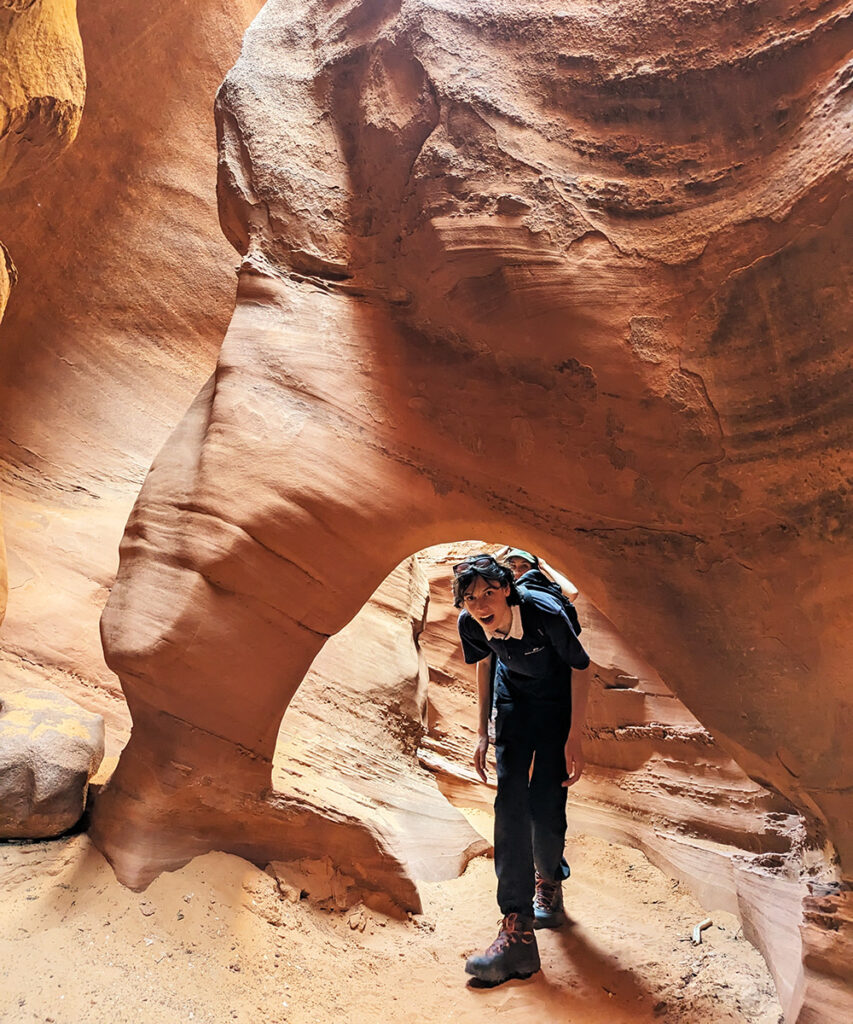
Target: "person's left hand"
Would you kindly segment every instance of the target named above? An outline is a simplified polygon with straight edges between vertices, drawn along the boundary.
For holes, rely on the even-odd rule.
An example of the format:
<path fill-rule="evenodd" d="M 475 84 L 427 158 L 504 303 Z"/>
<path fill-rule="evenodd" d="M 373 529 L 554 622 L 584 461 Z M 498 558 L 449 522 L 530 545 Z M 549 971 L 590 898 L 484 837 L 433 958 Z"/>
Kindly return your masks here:
<path fill-rule="evenodd" d="M 564 748 L 565 754 L 566 769 L 568 778 L 561 784 L 565 787 L 571 786 L 579 780 L 585 767 L 585 760 L 582 747 L 582 740 L 580 734 L 576 735 L 570 732 Z"/>

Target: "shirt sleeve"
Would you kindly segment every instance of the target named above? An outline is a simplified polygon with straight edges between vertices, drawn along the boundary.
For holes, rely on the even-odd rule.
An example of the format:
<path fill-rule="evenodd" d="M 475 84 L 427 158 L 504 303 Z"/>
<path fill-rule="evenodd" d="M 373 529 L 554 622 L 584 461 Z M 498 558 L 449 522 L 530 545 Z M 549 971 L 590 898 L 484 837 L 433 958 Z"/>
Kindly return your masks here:
<path fill-rule="evenodd" d="M 470 664 L 478 662 L 489 656 L 492 652 L 487 643 L 484 631 L 468 612 L 463 610 L 460 614 L 458 620 L 458 627 L 465 663 Z"/>
<path fill-rule="evenodd" d="M 559 657 L 570 667 L 580 670 L 586 669 L 590 662 L 589 656 L 575 633 L 569 620 L 565 613 L 561 610 L 556 613 L 542 612 L 542 619 L 544 628 Z"/>

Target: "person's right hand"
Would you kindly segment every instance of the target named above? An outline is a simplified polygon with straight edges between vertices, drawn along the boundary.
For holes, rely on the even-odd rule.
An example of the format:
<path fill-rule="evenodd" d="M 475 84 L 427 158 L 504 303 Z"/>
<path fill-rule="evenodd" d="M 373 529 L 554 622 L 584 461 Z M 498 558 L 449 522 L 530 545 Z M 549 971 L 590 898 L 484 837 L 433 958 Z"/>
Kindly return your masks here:
<path fill-rule="evenodd" d="M 486 762 L 488 747 L 488 737 L 482 735 L 478 740 L 473 757 L 473 764 L 478 775 L 483 782 L 487 782 L 486 766 Z"/>

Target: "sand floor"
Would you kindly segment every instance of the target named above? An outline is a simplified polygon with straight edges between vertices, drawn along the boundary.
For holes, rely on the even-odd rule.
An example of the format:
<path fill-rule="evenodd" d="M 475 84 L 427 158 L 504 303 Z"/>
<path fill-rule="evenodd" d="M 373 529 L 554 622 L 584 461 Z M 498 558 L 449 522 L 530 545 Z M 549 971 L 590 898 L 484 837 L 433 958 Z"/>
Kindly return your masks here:
<path fill-rule="evenodd" d="M 460 879 L 421 885 L 424 914 L 402 921 L 360 906 L 341 912 L 324 911 L 291 891 L 283 896 L 274 877 L 238 858 L 216 853 L 199 858 L 179 871 L 161 876 L 142 894 L 123 888 L 85 834 L 46 842 L 0 844 L 0 1021 L 4 1024 L 174 1024 L 190 1020 L 198 1024 L 373 1024 L 386 1021 L 465 1024 L 493 1020 L 611 1024 L 653 1022 L 680 1024 L 777 1024 L 782 1015 L 765 964 L 730 914 L 718 913 L 699 947 L 691 943 L 692 928 L 707 915 L 682 887 L 651 866 L 639 852 L 590 838 L 572 841 L 567 851 L 574 872 L 564 889 L 573 924 L 557 932 L 538 933 L 543 969 L 537 976 L 490 989 L 472 989 L 463 970 L 464 956 L 491 943 L 498 923 L 492 861 L 478 857 Z"/>

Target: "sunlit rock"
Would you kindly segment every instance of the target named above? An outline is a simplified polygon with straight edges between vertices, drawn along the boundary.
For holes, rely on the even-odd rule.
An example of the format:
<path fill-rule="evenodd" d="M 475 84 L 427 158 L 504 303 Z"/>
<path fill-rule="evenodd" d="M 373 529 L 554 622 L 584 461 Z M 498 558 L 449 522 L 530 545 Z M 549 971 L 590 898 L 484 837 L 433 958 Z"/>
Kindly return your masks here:
<path fill-rule="evenodd" d="M 36 169 L 41 169 L 74 140 L 79 126 L 85 97 L 85 73 L 82 46 L 75 15 L 76 0 L 1 0 L 0 5 L 0 202 L 8 207 L 12 199 L 7 190 Z M 16 268 L 8 248 L 0 240 L 0 319 L 2 323 L 10 293 L 17 280 Z M 0 508 L 0 624 L 4 619 L 8 589 L 8 574 L 3 536 L 2 508 Z"/>
<path fill-rule="evenodd" d="M 221 227 L 243 256 L 237 304 L 215 371 L 155 462 L 127 526 L 119 578 L 102 623 L 109 664 L 120 674 L 134 719 L 134 738 L 102 803 L 98 839 L 124 878 L 146 876 L 205 844 L 229 849 L 240 822 L 205 805 L 210 778 L 220 779 L 234 802 L 268 792 L 280 718 L 324 641 L 350 620 L 390 570 L 418 549 L 457 537 L 486 536 L 534 547 L 574 571 L 585 593 L 750 778 L 790 800 L 807 822 L 824 886 L 850 877 L 848 668 L 851 658 L 847 445 L 849 434 L 849 15 L 843 4 L 718 4 L 700 9 L 684 0 L 626 6 L 432 2 L 386 4 L 269 0 L 250 30 L 218 101 Z M 63 481 L 70 464 L 127 481 L 143 462 L 143 432 L 165 434 L 183 385 L 170 370 L 168 332 L 156 333 L 164 389 L 144 409 L 115 399 L 106 418 L 124 440 L 94 469 L 80 437 L 13 403 L 3 410 L 16 427 L 15 465 Z M 788 1003 L 791 1017 L 842 1004 L 819 994 L 847 926 L 835 904 L 831 912 L 809 911 L 805 988 Z M 119 394 L 129 395 L 141 376 L 137 350 L 114 339 Z M 97 365 L 86 330 L 58 355 Z M 149 239 L 183 237 L 167 218 L 134 253 L 160 252 Z M 90 424 L 87 401 L 67 401 L 69 418 Z M 42 444 L 21 446 L 19 428 L 28 426 Z M 191 322 L 209 296 L 196 287 Z M 43 363 L 33 380 L 52 381 Z"/>
<path fill-rule="evenodd" d="M 84 811 L 89 781 L 100 765 L 104 752 L 104 721 L 100 716 L 89 712 L 64 696 L 48 691 L 33 691 L 5 694 L 0 702 L 0 838 L 43 838 L 58 835 L 77 823 Z"/>

